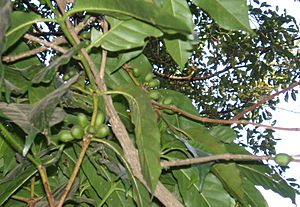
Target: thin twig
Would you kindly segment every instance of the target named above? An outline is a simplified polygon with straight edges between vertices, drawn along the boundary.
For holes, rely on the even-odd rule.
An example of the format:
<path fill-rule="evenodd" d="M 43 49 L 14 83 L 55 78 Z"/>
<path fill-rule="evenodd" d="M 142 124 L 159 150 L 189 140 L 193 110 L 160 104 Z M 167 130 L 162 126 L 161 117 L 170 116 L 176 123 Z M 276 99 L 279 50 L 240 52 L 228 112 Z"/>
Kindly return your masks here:
<path fill-rule="evenodd" d="M 65 53 L 68 51 L 63 48 L 55 44 L 53 44 L 50 42 L 43 40 L 42 39 L 29 34 L 25 34 L 24 37 L 25 38 L 32 41 L 36 42 L 47 47 L 53 48 L 55 50 L 59 52 L 64 54 Z"/>
<path fill-rule="evenodd" d="M 273 94 L 263 98 L 255 104 L 254 104 L 251 106 L 247 108 L 232 118 L 232 120 L 237 120 L 243 117 L 244 115 L 245 114 L 251 111 L 252 111 L 265 103 L 270 100 L 282 93 L 283 93 L 299 85 L 300 85 L 300 82 L 295 82 L 297 83 L 294 83 L 290 85 L 286 88 Z"/>
<path fill-rule="evenodd" d="M 188 165 L 205 163 L 213 161 L 224 160 L 228 161 L 232 160 L 236 161 L 240 160 L 245 161 L 259 161 L 273 159 L 268 156 L 257 156 L 253 155 L 237 154 L 231 154 L 227 153 L 227 154 L 214 155 L 210 156 L 200 157 L 191 159 L 179 160 L 169 161 L 165 161 L 161 162 L 161 167 L 164 168 L 172 167 L 177 166 L 181 166 Z"/>
<path fill-rule="evenodd" d="M 82 147 L 78 158 L 77 160 L 71 176 L 68 182 L 64 192 L 60 198 L 59 203 L 58 201 L 57 207 L 62 207 L 65 200 L 69 193 L 74 182 L 78 172 L 80 168 L 80 166 L 82 162 L 89 145 L 91 140 L 93 136 L 94 135 L 88 134 L 83 138 L 83 140 Z"/>
<path fill-rule="evenodd" d="M 40 46 L 42 47 L 37 48 L 24 52 L 20 53 L 16 55 L 13 55 L 3 56 L 1 61 L 9 63 L 10 62 L 14 62 L 25 58 L 30 57 L 44 51 L 48 49 L 48 47 L 44 46 Z M 76 34 L 77 34 L 88 24 L 96 19 L 95 17 L 90 17 L 86 22 L 82 22 L 77 25 L 74 30 L 75 30 Z M 54 40 L 47 43 L 54 45 L 59 45 L 65 43 L 67 43 L 67 41 L 64 36 L 59 36 L 61 37 L 58 37 Z"/>
<path fill-rule="evenodd" d="M 196 70 L 193 66 L 192 69 L 192 71 L 186 76 L 180 76 L 164 74 L 157 71 L 154 71 L 154 74 L 163 78 L 170 79 L 168 80 L 185 81 L 197 81 L 206 80 L 216 76 L 227 71 L 233 67 L 229 66 L 228 66 L 223 69 L 214 73 L 210 74 L 207 74 L 200 77 L 193 77 L 194 74 Z"/>
<path fill-rule="evenodd" d="M 24 52 L 20 53 L 16 55 L 3 56 L 2 59 L 3 62 L 14 62 L 18 60 L 26 58 L 37 54 L 38 53 L 42 52 L 48 49 L 48 47 L 42 46 L 38 48 L 37 48 Z M 52 41 L 51 44 L 56 45 L 62 44 L 67 42 L 65 38 L 63 37 L 59 37 Z"/>
<path fill-rule="evenodd" d="M 52 195 L 48 180 L 47 175 L 47 174 L 46 170 L 44 166 L 40 165 L 39 167 L 38 165 L 38 170 L 41 177 L 41 178 L 44 188 L 48 202 L 50 207 L 55 207 L 53 195 Z"/>
<path fill-rule="evenodd" d="M 201 117 L 196 115 L 191 114 L 185 111 L 178 108 L 174 105 L 163 105 L 158 103 L 154 101 L 151 102 L 157 107 L 161 109 L 169 109 L 177 113 L 194 120 L 197 121 L 207 123 L 214 123 L 230 125 L 235 124 L 248 125 L 252 125 L 258 127 L 263 127 L 267 129 L 273 129 L 289 131 L 300 131 L 300 128 L 294 128 L 278 127 L 261 124 L 251 122 L 243 120 L 229 120 L 213 119 L 205 117 Z"/>
<path fill-rule="evenodd" d="M 102 48 L 102 52 L 101 63 L 99 71 L 99 76 L 100 80 L 104 80 L 105 69 L 106 65 L 107 52 L 106 50 Z M 103 33 L 106 33 L 108 30 L 108 24 L 106 20 L 104 18 L 102 21 L 102 25 Z"/>

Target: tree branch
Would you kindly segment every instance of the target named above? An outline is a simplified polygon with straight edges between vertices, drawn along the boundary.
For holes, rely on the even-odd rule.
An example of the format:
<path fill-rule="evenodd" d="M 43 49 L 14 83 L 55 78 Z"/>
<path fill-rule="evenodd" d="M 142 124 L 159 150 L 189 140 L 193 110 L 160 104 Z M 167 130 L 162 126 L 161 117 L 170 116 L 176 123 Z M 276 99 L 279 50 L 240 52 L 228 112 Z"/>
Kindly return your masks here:
<path fill-rule="evenodd" d="M 41 39 L 29 34 L 25 34 L 24 37 L 25 38 L 32 41 L 36 42 L 47 47 L 53 48 L 55 50 L 59 52 L 64 54 L 64 53 L 68 52 L 65 49 L 57 45 L 47 41 Z"/>
<path fill-rule="evenodd" d="M 200 157 L 191 159 L 179 160 L 169 161 L 165 161 L 161 162 L 161 167 L 164 168 L 172 167 L 177 166 L 183 166 L 188 165 L 205 163 L 213 161 L 222 160 L 228 161 L 232 160 L 236 161 L 240 160 L 241 161 L 258 161 L 274 159 L 272 157 L 266 156 L 247 155 L 243 154 L 232 154 L 228 153 L 226 154 L 214 155 L 210 156 Z"/>
<path fill-rule="evenodd" d="M 235 124 L 248 125 L 252 125 L 258 127 L 263 127 L 267 129 L 273 129 L 289 131 L 300 131 L 300 128 L 294 128 L 278 127 L 261 124 L 250 122 L 243 120 L 227 120 L 213 119 L 205 117 L 202 117 L 195 115 L 189 113 L 176 107 L 175 105 L 169 105 L 171 106 L 166 105 L 162 105 L 154 101 L 152 101 L 152 104 L 161 109 L 169 109 L 179 114 L 194 120 L 196 121 L 208 123 L 214 123 L 230 125 Z"/>
<path fill-rule="evenodd" d="M 42 46 L 38 48 L 37 48 L 24 52 L 20 53 L 16 55 L 13 55 L 3 56 L 1 61 L 9 63 L 10 62 L 14 62 L 18 60 L 22 59 L 35 55 L 48 49 L 47 45 L 45 43 L 44 45 L 46 46 Z M 76 34 L 80 32 L 85 26 L 96 19 L 95 17 L 90 17 L 86 22 L 82 22 L 78 24 L 75 28 L 75 30 Z M 67 43 L 67 40 L 62 36 L 58 37 L 53 41 L 51 42 L 46 41 L 48 45 L 49 44 L 54 45 L 56 46 L 65 43 Z"/>
<path fill-rule="evenodd" d="M 57 207 L 62 207 L 64 202 L 70 191 L 75 179 L 80 168 L 80 166 L 82 162 L 89 145 L 93 136 L 91 134 L 87 134 L 83 139 L 82 147 L 77 161 L 76 162 L 74 169 L 65 189 L 65 190 L 59 200 Z"/>
<path fill-rule="evenodd" d="M 196 69 L 195 67 L 192 67 L 192 71 L 186 76 L 181 76 L 171 75 L 160 73 L 157 71 L 153 71 L 155 75 L 171 80 L 184 81 L 195 81 L 206 80 L 216 76 L 229 70 L 233 67 L 229 66 L 228 66 L 223 69 L 214 73 L 206 75 L 204 75 L 201 77 L 193 77 L 194 73 L 195 73 Z M 240 66 L 243 67 L 245 66 Z"/>
<path fill-rule="evenodd" d="M 237 120 L 241 118 L 247 113 L 251 111 L 252 111 L 265 103 L 270 100 L 282 93 L 283 93 L 299 85 L 300 85 L 300 82 L 295 82 L 297 83 L 294 83 L 290 85 L 286 88 L 273 94 L 263 98 L 256 103 L 249 107 L 244 110 L 238 114 L 234 117 L 233 116 L 232 120 Z"/>

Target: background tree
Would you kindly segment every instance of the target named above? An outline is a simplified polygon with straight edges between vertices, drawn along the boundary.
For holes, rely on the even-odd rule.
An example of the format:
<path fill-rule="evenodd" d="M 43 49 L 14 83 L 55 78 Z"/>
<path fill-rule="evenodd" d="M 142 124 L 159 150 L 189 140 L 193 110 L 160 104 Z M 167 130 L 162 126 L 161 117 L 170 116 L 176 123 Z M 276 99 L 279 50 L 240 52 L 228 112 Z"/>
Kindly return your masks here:
<path fill-rule="evenodd" d="M 25 202 L 30 206 L 183 206 L 268 206 L 265 200 L 255 185 L 270 189 L 295 202 L 296 190 L 274 170 L 261 160 L 273 159 L 284 167 L 295 158 L 285 154 L 275 155 L 272 129 L 299 130 L 269 126 L 267 131 L 261 132 L 256 128 L 247 129 L 247 143 L 238 143 L 240 135 L 224 124 L 238 124 L 235 128 L 237 132 L 245 125 L 263 126 L 260 122 L 271 118 L 270 108 L 274 108 L 278 102 L 273 96 L 287 91 L 294 100 L 297 92 L 291 89 L 298 84 L 299 72 L 295 69 L 300 65 L 295 53 L 298 29 L 292 17 L 269 10 L 267 4 L 254 1 L 248 8 L 245 1 L 239 0 L 234 3 L 211 1 L 155 0 L 151 1 L 131 0 L 75 1 L 49 0 L 36 2 L 4 0 L 0 4 L 0 32 L 1 76 L 0 129 L 1 133 L 0 148 L 0 206 L 23 206 Z M 244 148 L 252 148 L 255 152 L 264 152 L 267 156 L 254 156 Z M 250 29 L 248 10 L 253 23 L 258 29 Z"/>

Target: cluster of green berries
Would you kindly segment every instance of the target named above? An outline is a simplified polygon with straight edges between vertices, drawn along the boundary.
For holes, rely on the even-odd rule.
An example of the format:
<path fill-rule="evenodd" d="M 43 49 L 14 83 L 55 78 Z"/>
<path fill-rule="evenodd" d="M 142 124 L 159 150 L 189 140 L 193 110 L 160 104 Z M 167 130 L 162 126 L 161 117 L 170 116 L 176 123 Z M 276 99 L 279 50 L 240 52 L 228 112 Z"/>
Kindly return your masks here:
<path fill-rule="evenodd" d="M 77 74 L 77 73 L 76 69 L 70 69 L 69 71 L 68 69 L 68 73 L 67 71 L 63 76 L 63 80 L 66 81 L 67 81 L 71 78 Z"/>
<path fill-rule="evenodd" d="M 162 96 L 158 89 L 160 85 L 160 81 L 153 76 L 153 73 L 149 72 L 151 73 L 147 73 L 144 78 L 144 85 L 148 90 L 148 94 L 151 99 L 157 101 L 161 104 L 166 105 L 171 105 L 173 102 L 173 100 L 171 96 L 166 96 L 162 97 Z M 132 71 L 133 75 L 137 78 L 141 76 L 141 70 L 137 68 L 134 68 Z M 166 109 L 164 111 L 169 114 L 173 114 L 174 113 L 172 110 Z"/>
<path fill-rule="evenodd" d="M 78 114 L 76 118 L 76 122 L 70 130 L 61 130 L 58 136 L 60 141 L 63 142 L 69 142 L 75 140 L 81 140 L 84 136 L 85 134 L 89 133 L 93 134 L 97 137 L 101 138 L 105 137 L 109 134 L 110 130 L 108 126 L 104 123 L 105 121 L 105 115 L 103 112 L 99 111 L 96 118 L 94 126 L 91 126 L 88 119 L 86 115 L 82 113 Z"/>

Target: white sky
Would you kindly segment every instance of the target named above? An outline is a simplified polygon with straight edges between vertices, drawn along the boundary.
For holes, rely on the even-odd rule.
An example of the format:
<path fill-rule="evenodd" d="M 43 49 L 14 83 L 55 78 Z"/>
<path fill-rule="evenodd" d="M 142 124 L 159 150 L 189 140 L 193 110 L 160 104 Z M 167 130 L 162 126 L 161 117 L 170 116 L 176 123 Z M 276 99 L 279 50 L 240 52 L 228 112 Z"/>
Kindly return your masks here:
<path fill-rule="evenodd" d="M 293 101 L 290 97 L 289 103 L 284 102 L 284 97 L 283 95 L 280 96 L 281 100 L 282 100 L 274 114 L 274 118 L 277 122 L 276 126 L 295 127 L 300 127 L 300 97 L 297 95 L 297 101 Z M 300 155 L 300 132 L 284 131 L 275 131 L 275 138 L 281 138 L 282 140 L 278 142 L 276 149 L 278 153 L 282 152 L 287 153 L 291 155 Z M 299 26 L 300 20 L 300 2 L 296 2 L 293 0 L 264 0 L 269 4 L 274 6 L 278 5 L 280 10 L 278 11 L 283 12 L 283 9 L 286 9 L 288 14 L 296 18 Z M 290 207 L 294 206 L 289 199 L 285 199 L 275 193 L 271 191 L 262 191 L 268 202 L 270 207 Z M 290 167 L 285 174 L 285 178 L 296 178 L 299 185 L 300 183 L 300 163 L 293 162 L 288 166 Z M 298 194 L 296 198 L 296 202 L 300 207 L 300 197 Z M 300 91 L 300 87 L 296 88 Z"/>

